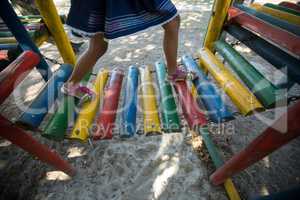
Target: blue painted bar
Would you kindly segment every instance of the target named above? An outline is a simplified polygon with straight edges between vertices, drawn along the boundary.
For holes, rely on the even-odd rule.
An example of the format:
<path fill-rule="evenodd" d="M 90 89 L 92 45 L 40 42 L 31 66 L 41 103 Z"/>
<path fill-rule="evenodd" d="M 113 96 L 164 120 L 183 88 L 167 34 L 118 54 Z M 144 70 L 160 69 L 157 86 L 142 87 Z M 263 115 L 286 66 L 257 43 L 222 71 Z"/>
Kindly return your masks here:
<path fill-rule="evenodd" d="M 0 44 L 0 50 L 13 50 L 19 47 L 18 46 L 17 44 L 16 44 Z"/>
<path fill-rule="evenodd" d="M 188 55 L 184 55 L 182 58 L 182 61 L 188 71 L 193 71 L 191 72 L 197 73 L 196 74 L 198 78 L 194 80 L 194 83 L 196 87 L 201 100 L 206 108 L 207 109 L 210 120 L 214 122 L 219 122 L 226 121 L 230 120 L 234 118 L 232 114 L 229 110 L 221 97 L 220 93 L 217 91 L 214 85 L 206 76 L 200 68 L 198 64 L 194 61 L 192 57 Z"/>
<path fill-rule="evenodd" d="M 41 74 L 45 81 L 47 81 L 52 75 L 52 73 L 47 63 L 43 58 L 43 57 L 38 48 L 33 41 L 15 12 L 8 0 L 1 0 L 0 3 L 0 16 L 13 34 L 16 39 L 23 50 L 23 51 L 30 50 L 34 51 L 35 52 L 40 55 L 41 55 L 41 60 L 37 68 Z"/>
<path fill-rule="evenodd" d="M 286 30 L 299 36 L 300 36 L 300 27 L 296 25 L 289 23 L 286 21 L 261 12 L 259 12 L 254 9 L 248 7 L 244 5 L 235 3 L 234 6 L 235 7 L 243 11 L 260 19 L 271 24 L 272 25 L 279 27 L 282 29 Z"/>
<path fill-rule="evenodd" d="M 229 25 L 224 28 L 228 33 L 243 43 L 271 64 L 278 69 L 285 71 L 287 67 L 289 86 L 296 82 L 300 85 L 300 60 L 290 55 L 284 51 L 266 41 L 249 31 L 239 26 L 233 25 Z"/>
<path fill-rule="evenodd" d="M 36 97 L 28 108 L 21 116 L 16 123 L 24 128 L 33 130 L 39 127 L 44 118 L 47 114 L 49 110 L 52 106 L 59 95 L 60 93 L 60 89 L 63 83 L 68 80 L 68 79 L 71 74 L 73 69 L 71 65 L 63 64 L 59 69 L 49 80 L 47 84 L 42 88 L 38 96 Z"/>
<path fill-rule="evenodd" d="M 137 109 L 137 105 L 138 85 L 138 81 L 139 71 L 137 67 L 135 66 L 130 66 L 128 73 L 127 78 L 126 88 L 124 96 L 124 101 L 123 108 L 124 110 L 122 114 L 122 121 L 124 129 L 120 132 L 120 137 L 125 138 L 133 137 L 136 132 L 136 125 Z"/>

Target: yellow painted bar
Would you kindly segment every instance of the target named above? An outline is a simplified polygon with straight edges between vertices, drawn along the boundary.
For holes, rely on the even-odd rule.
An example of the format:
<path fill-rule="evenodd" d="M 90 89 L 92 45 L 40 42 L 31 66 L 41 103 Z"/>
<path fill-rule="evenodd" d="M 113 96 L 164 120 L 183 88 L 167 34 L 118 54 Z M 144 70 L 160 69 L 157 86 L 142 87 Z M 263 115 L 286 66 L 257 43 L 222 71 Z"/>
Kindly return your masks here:
<path fill-rule="evenodd" d="M 161 133 L 161 129 L 159 115 L 157 107 L 157 100 L 155 94 L 154 84 L 150 70 L 148 66 L 145 66 L 140 68 L 141 80 L 142 100 L 143 111 L 144 121 L 144 132 L 146 135 L 159 134 Z"/>
<path fill-rule="evenodd" d="M 262 5 L 258 3 L 254 3 L 250 5 L 253 8 L 258 11 L 266 13 L 273 16 L 284 20 L 290 23 L 300 26 L 300 16 L 295 15 L 282 11 L 270 8 Z"/>
<path fill-rule="evenodd" d="M 230 179 L 226 179 L 224 183 L 225 190 L 226 190 L 228 195 L 230 199 L 231 200 L 241 200 L 241 199 L 238 192 L 237 191 L 232 180 L 233 179 L 228 178 Z"/>
<path fill-rule="evenodd" d="M 220 86 L 227 94 L 238 108 L 243 115 L 247 115 L 251 114 L 255 111 L 263 110 L 263 106 L 250 91 L 239 82 L 239 81 L 223 64 L 209 49 L 205 48 L 200 51 L 200 61 L 203 65 L 210 73 L 213 76 Z"/>
<path fill-rule="evenodd" d="M 0 44 L 16 44 L 17 42 L 15 38 L 13 37 L 3 37 L 5 38 L 0 38 Z"/>
<path fill-rule="evenodd" d="M 96 79 L 94 83 L 94 87 L 93 89 L 95 93 L 95 98 L 93 101 L 85 103 L 82 108 L 79 114 L 73 129 L 69 137 L 69 139 L 74 139 L 82 141 L 87 141 L 87 140 L 89 136 L 89 130 L 93 122 L 99 108 L 100 102 L 104 92 L 104 88 L 108 79 L 109 71 L 104 69 L 102 70 L 101 70 Z"/>
<path fill-rule="evenodd" d="M 198 94 L 197 90 L 195 86 L 192 81 L 188 80 L 190 81 L 187 81 L 188 86 L 190 91 L 191 91 L 191 93 L 195 100 L 197 100 Z"/>
<path fill-rule="evenodd" d="M 63 25 L 56 9 L 55 5 L 52 0 L 35 0 L 35 4 L 36 4 L 42 16 L 44 21 L 48 28 L 55 41 L 59 51 L 65 63 L 75 65 L 76 59 L 75 54 L 73 50 L 70 42 L 64 30 Z"/>
<path fill-rule="evenodd" d="M 232 0 L 215 0 L 214 3 L 212 10 L 212 12 L 209 23 L 204 42 L 204 46 L 212 51 L 213 51 L 213 43 L 218 40 L 222 32 L 223 27 L 225 20 L 226 22 L 227 14 L 228 10 L 232 2 Z"/>

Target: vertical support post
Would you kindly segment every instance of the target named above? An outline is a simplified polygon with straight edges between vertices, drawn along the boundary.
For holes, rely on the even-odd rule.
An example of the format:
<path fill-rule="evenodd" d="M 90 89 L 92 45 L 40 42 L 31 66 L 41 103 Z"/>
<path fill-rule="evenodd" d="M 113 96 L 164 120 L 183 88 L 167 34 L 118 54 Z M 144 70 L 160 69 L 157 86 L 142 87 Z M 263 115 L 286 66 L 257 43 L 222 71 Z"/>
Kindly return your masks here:
<path fill-rule="evenodd" d="M 70 65 L 75 65 L 76 59 L 75 54 L 73 50 L 69 40 L 64 30 L 63 25 L 56 9 L 55 5 L 52 0 L 35 0 L 35 2 L 50 32 L 54 39 L 60 53 L 65 63 L 72 64 Z"/>
<path fill-rule="evenodd" d="M 213 184 L 218 185 L 224 182 L 224 180 L 245 169 L 286 144 L 300 135 L 300 125 L 299 121 L 300 107 L 300 102 L 299 102 L 289 108 L 287 113 L 286 113 L 275 122 L 272 126 L 267 129 L 259 136 L 255 139 L 242 151 L 235 155 L 220 168 L 216 172 L 212 174 L 210 178 Z M 283 126 L 287 127 L 287 133 L 282 133 L 272 127 L 283 127 Z"/>
<path fill-rule="evenodd" d="M 31 50 L 40 55 L 41 57 L 40 63 L 39 63 L 37 67 L 38 69 L 45 81 L 47 81 L 52 75 L 51 71 L 47 63 L 43 58 L 43 57 L 38 48 L 34 43 L 27 32 L 17 15 L 14 11 L 11 5 L 8 1 L 9 0 L 1 0 L 0 3 L 0 16 L 13 34 L 17 40 L 19 44 L 24 51 L 27 50 Z"/>
<path fill-rule="evenodd" d="M 69 163 L 68 163 L 64 160 L 55 152 L 44 145 L 41 144 L 21 129 L 14 126 L 6 119 L 0 115 L 0 136 L 8 140 L 14 144 L 18 146 L 34 156 L 38 157 L 41 161 L 45 162 L 48 164 L 53 166 L 59 170 L 60 170 L 66 173 L 71 176 L 75 175 L 75 171 Z"/>
<path fill-rule="evenodd" d="M 212 10 L 211 16 L 206 34 L 204 42 L 204 47 L 208 48 L 209 50 L 213 51 L 213 43 L 217 40 L 218 40 L 222 32 L 223 27 L 224 23 L 226 20 L 228 10 L 232 2 L 232 0 L 215 0 L 214 3 Z"/>

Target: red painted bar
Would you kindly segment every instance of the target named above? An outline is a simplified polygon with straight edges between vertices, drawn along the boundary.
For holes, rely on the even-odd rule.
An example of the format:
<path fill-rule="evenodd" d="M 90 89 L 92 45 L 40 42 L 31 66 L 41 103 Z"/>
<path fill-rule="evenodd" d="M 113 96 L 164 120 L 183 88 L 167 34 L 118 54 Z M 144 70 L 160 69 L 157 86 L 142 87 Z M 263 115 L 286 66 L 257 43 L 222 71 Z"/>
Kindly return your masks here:
<path fill-rule="evenodd" d="M 193 129 L 203 126 L 207 124 L 207 120 L 204 114 L 200 109 L 197 102 L 196 101 L 192 95 L 185 81 L 179 81 L 175 83 L 175 88 L 178 94 L 179 101 L 182 107 L 183 112 L 184 116 L 187 121 L 190 128 Z"/>
<path fill-rule="evenodd" d="M 228 13 L 230 22 L 238 24 L 245 28 L 255 32 L 259 34 L 263 37 L 271 41 L 280 46 L 285 48 L 292 53 L 298 57 L 300 57 L 300 37 L 297 36 L 283 29 L 281 29 L 255 17 L 244 12 L 237 8 L 233 7 L 231 7 Z"/>
<path fill-rule="evenodd" d="M 18 58 L 2 71 L 0 73 L 0 104 L 4 102 L 4 101 L 13 91 L 16 87 L 29 73 L 35 66 L 39 63 L 40 59 L 39 55 L 31 51 L 24 51 Z"/>
<path fill-rule="evenodd" d="M 112 139 L 113 135 L 113 129 L 115 126 L 115 121 L 117 113 L 119 101 L 119 99 L 122 87 L 122 83 L 124 75 L 123 71 L 119 69 L 114 69 L 111 75 L 110 81 L 105 90 L 105 95 L 103 101 L 103 106 L 101 111 L 97 120 L 97 128 L 93 135 L 93 139 L 95 140 L 108 139 Z"/>
<path fill-rule="evenodd" d="M 265 157 L 286 144 L 300 135 L 300 125 L 299 121 L 300 109 L 300 102 L 299 102 L 288 109 L 288 112 L 286 113 L 278 120 L 273 124 L 273 127 L 283 127 L 287 122 L 287 129 L 288 129 L 286 133 L 282 133 L 270 127 L 267 129 L 259 136 L 255 139 L 242 151 L 235 155 L 220 168 L 216 172 L 212 174 L 210 178 L 213 184 L 218 185 L 224 182 L 228 178 L 237 173 L 247 168 Z"/>
<path fill-rule="evenodd" d="M 62 171 L 71 176 L 75 175 L 75 171 L 70 164 L 61 158 L 57 153 L 50 149 L 46 146 L 42 144 L 37 141 L 31 136 L 25 132 L 21 129 L 15 126 L 9 121 L 2 116 L 0 114 L 0 136 L 8 140 L 39 159 L 44 162 L 52 166 L 61 171 Z"/>
<path fill-rule="evenodd" d="M 300 12 L 300 5 L 295 4 L 291 2 L 282 2 L 278 5 L 283 6 L 287 8 L 292 9 L 296 11 Z"/>

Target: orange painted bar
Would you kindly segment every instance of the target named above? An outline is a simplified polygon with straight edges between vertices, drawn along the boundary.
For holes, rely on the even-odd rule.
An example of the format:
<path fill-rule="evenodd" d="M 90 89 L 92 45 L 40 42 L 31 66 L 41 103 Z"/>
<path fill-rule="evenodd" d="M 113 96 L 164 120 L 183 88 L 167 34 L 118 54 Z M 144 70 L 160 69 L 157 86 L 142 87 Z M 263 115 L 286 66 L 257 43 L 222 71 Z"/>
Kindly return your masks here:
<path fill-rule="evenodd" d="M 283 29 L 281 29 L 273 25 L 246 13 L 237 8 L 233 7 L 231 7 L 228 12 L 229 18 L 229 22 L 232 23 L 238 24 L 243 27 L 259 34 L 264 38 L 269 40 L 278 45 L 286 49 L 293 54 L 300 58 L 300 37 L 293 34 Z"/>
<path fill-rule="evenodd" d="M 228 178 L 245 169 L 252 165 L 286 144 L 299 136 L 300 136 L 300 125 L 299 121 L 300 109 L 300 102 L 299 102 L 289 108 L 287 112 L 278 119 L 273 125 L 273 126 L 268 128 L 259 136 L 252 141 L 247 147 L 237 154 L 235 155 L 214 173 L 209 177 L 214 185 L 218 185 L 224 182 Z M 279 131 L 272 128 L 273 127 L 282 127 L 286 126 L 287 124 L 287 129 L 286 133 L 279 132 Z"/>

